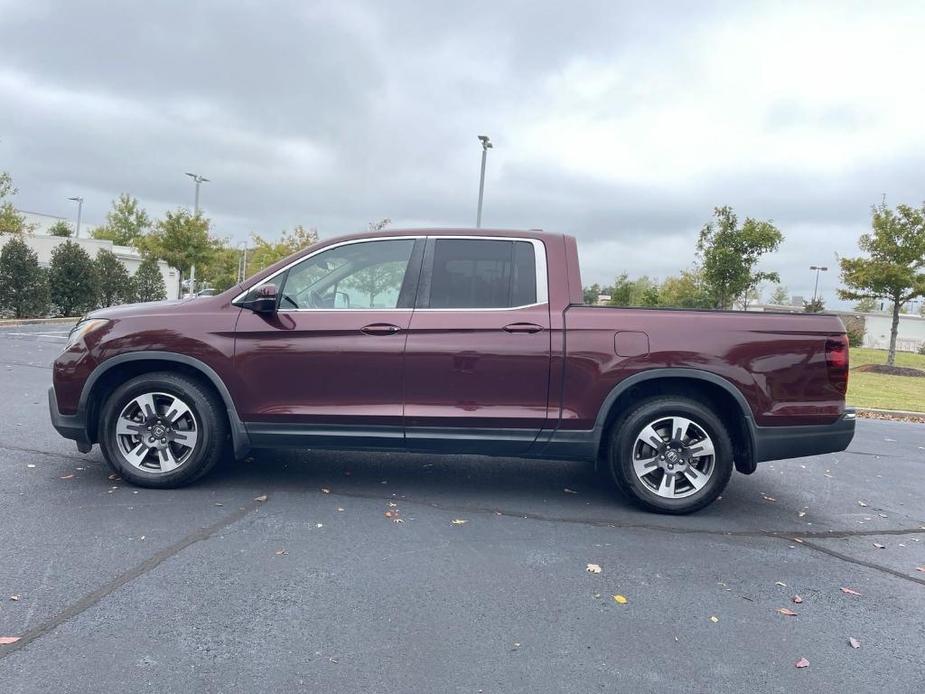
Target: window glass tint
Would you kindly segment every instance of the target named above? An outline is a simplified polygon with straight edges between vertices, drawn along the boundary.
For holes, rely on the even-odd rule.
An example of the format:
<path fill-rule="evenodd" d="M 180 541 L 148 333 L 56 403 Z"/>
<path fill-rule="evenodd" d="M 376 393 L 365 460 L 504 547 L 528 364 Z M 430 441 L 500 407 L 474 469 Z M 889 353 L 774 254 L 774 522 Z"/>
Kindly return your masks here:
<path fill-rule="evenodd" d="M 414 239 L 401 239 L 364 242 L 345 245 L 322 252 L 291 268 L 286 275 L 281 294 L 280 309 L 381 309 L 396 308 L 414 244 Z"/>
<path fill-rule="evenodd" d="M 536 302 L 535 257 L 532 243 L 494 240 L 437 239 L 435 243 L 433 272 L 431 280 L 430 308 L 502 308 L 530 304 Z"/>

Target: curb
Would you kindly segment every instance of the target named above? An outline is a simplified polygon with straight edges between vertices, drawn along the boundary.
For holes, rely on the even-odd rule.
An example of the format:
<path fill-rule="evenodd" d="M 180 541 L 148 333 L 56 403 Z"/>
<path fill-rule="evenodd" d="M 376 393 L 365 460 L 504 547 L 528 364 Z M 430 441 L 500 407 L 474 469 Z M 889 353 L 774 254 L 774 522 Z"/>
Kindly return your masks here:
<path fill-rule="evenodd" d="M 81 319 L 78 317 L 65 317 L 61 318 L 35 319 L 4 319 L 0 320 L 0 328 L 7 327 L 15 327 L 29 325 L 40 325 L 75 324 Z"/>
<path fill-rule="evenodd" d="M 925 412 L 882 409 L 870 408 L 854 407 L 859 417 L 902 420 L 907 419 L 912 419 L 925 422 Z"/>

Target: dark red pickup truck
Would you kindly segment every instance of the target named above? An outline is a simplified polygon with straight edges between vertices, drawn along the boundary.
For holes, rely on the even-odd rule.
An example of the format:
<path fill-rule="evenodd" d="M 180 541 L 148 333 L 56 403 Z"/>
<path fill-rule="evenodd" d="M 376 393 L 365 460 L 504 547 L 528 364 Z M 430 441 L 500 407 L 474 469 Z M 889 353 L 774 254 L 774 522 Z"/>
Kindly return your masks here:
<path fill-rule="evenodd" d="M 575 238 L 533 231 L 421 230 L 364 234 L 327 240 L 283 261 L 221 295 L 181 301 L 118 307 L 94 312 L 76 326 L 55 365 L 49 399 L 53 426 L 85 452 L 98 442 L 108 463 L 128 481 L 149 487 L 174 487 L 192 482 L 209 471 L 230 448 L 239 457 L 252 448 L 285 447 L 426 451 L 594 461 L 633 499 L 650 510 L 681 514 L 706 506 L 722 492 L 733 470 L 752 474 L 758 462 L 844 450 L 853 438 L 855 414 L 844 406 L 848 374 L 848 345 L 842 322 L 835 316 L 608 308 L 583 305 Z"/>

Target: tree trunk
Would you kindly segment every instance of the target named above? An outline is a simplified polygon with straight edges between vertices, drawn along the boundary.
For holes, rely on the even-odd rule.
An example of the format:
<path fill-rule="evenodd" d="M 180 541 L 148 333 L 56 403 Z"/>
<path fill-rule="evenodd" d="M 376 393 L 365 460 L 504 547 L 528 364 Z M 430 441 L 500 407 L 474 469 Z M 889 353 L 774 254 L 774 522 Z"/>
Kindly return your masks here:
<path fill-rule="evenodd" d="M 887 362 L 887 366 L 894 366 L 895 361 L 896 343 L 898 331 L 899 318 L 901 303 L 898 297 L 894 297 L 893 306 L 890 340 Z"/>

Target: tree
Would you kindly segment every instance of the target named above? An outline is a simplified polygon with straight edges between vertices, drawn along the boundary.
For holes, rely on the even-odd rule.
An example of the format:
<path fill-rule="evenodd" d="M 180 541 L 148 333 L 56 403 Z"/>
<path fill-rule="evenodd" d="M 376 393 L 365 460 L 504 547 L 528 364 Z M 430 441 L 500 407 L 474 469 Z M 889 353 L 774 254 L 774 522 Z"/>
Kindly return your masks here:
<path fill-rule="evenodd" d="M 48 283 L 45 270 L 39 266 L 37 254 L 20 237 L 9 239 L 0 252 L 0 312 L 9 312 L 16 318 L 29 318 L 47 316 L 50 306 Z"/>
<path fill-rule="evenodd" d="M 112 204 L 112 209 L 107 213 L 106 224 L 93 230 L 92 234 L 93 238 L 109 240 L 118 245 L 130 246 L 135 244 L 137 239 L 150 231 L 151 221 L 145 210 L 141 208 L 137 199 L 124 192 Z"/>
<path fill-rule="evenodd" d="M 595 283 L 588 287 L 583 288 L 583 302 L 587 305 L 593 305 L 597 304 L 598 298 L 600 295 L 605 293 L 599 284 Z"/>
<path fill-rule="evenodd" d="M 788 289 L 785 286 L 778 284 L 769 299 L 769 302 L 773 305 L 783 306 L 790 304 L 790 297 Z"/>
<path fill-rule="evenodd" d="M 188 276 L 192 266 L 202 266 L 210 260 L 215 250 L 215 242 L 210 236 L 210 221 L 199 213 L 195 215 L 182 208 L 172 212 L 168 210 L 163 219 L 158 220 L 153 231 L 134 240 L 135 245 L 141 250 L 143 255 L 150 255 L 179 270 L 183 276 Z"/>
<path fill-rule="evenodd" d="M 299 224 L 290 232 L 283 231 L 278 242 L 271 242 L 256 234 L 252 234 L 252 240 L 255 247 L 248 252 L 247 273 L 253 274 L 317 242 L 318 238 L 317 229 L 306 229 Z"/>
<path fill-rule="evenodd" d="M 48 278 L 52 303 L 63 316 L 76 316 L 96 307 L 99 287 L 95 263 L 83 248 L 73 241 L 66 241 L 55 248 L 52 252 Z"/>
<path fill-rule="evenodd" d="M 731 307 L 734 301 L 744 296 L 763 281 L 779 282 L 778 273 L 758 271 L 754 269 L 763 254 L 777 250 L 784 237 L 770 221 L 760 221 L 748 217 L 740 227 L 736 216 L 731 207 L 714 208 L 714 219 L 702 228 L 697 247 L 701 259 L 704 283 L 715 307 L 725 309 Z"/>
<path fill-rule="evenodd" d="M 839 260 L 842 280 L 847 288 L 837 290 L 841 299 L 856 300 L 885 298 L 892 302 L 892 321 L 887 364 L 893 366 L 895 362 L 896 341 L 901 306 L 908 301 L 925 295 L 925 206 L 918 208 L 900 204 L 894 211 L 883 204 L 872 207 L 872 233 L 861 234 L 858 245 L 869 257 L 843 258 Z"/>
<path fill-rule="evenodd" d="M 241 251 L 229 246 L 224 242 L 215 242 L 214 251 L 210 259 L 199 269 L 199 276 L 207 286 L 214 288 L 218 292 L 224 291 L 238 283 L 239 264 L 241 257 Z"/>
<path fill-rule="evenodd" d="M 71 237 L 73 232 L 69 223 L 64 220 L 58 220 L 49 228 L 48 233 L 49 235 L 57 237 Z"/>
<path fill-rule="evenodd" d="M 692 309 L 701 308 L 708 308 L 712 306 L 712 301 L 704 284 L 702 273 L 698 267 L 690 270 L 683 270 L 679 276 L 666 278 L 662 284 L 659 291 L 661 306 Z"/>
<path fill-rule="evenodd" d="M 99 304 L 104 307 L 122 303 L 128 303 L 133 300 L 134 294 L 131 278 L 122 262 L 111 251 L 103 249 L 98 252 L 94 262 L 98 279 L 98 292 Z"/>
<path fill-rule="evenodd" d="M 760 303 L 762 294 L 760 285 L 757 285 L 750 288 L 738 298 L 734 304 L 739 310 L 747 311 L 750 305 Z"/>
<path fill-rule="evenodd" d="M 824 300 L 819 296 L 816 300 L 804 301 L 804 312 L 809 313 L 822 313 L 825 309 Z"/>
<path fill-rule="evenodd" d="M 864 297 L 854 305 L 854 310 L 861 313 L 868 313 L 875 312 L 878 308 L 879 305 L 876 299 L 871 297 Z"/>
<path fill-rule="evenodd" d="M 19 234 L 32 232 L 33 226 L 26 224 L 25 216 L 18 212 L 10 199 L 18 192 L 13 184 L 11 176 L 6 172 L 0 171 L 0 233 Z"/>
<path fill-rule="evenodd" d="M 368 228 L 369 232 L 378 232 L 383 230 L 387 226 L 391 223 L 391 218 L 384 218 L 376 222 L 372 222 L 368 223 Z"/>
<path fill-rule="evenodd" d="M 133 277 L 134 300 L 141 302 L 159 301 L 166 299 L 166 287 L 159 267 L 155 258 L 149 256 L 143 258 Z"/>

